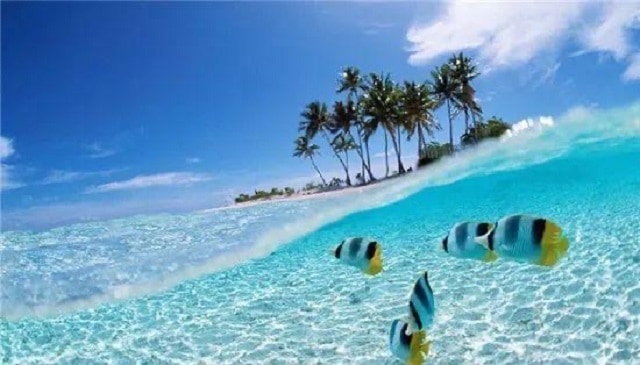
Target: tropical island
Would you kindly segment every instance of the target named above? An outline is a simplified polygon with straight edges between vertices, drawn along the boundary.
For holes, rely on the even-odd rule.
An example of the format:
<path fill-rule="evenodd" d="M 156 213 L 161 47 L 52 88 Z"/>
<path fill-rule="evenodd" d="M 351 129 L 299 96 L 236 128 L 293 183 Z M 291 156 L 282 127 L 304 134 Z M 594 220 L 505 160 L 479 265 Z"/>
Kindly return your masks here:
<path fill-rule="evenodd" d="M 242 194 L 235 198 L 236 203 L 287 197 L 297 194 L 319 193 L 342 188 L 366 185 L 413 171 L 413 167 L 405 168 L 402 158 L 403 139 L 408 143 L 417 135 L 418 159 L 417 168 L 424 168 L 442 157 L 476 144 L 483 140 L 501 136 L 510 128 L 509 124 L 494 116 L 484 121 L 482 108 L 475 96 L 475 89 L 471 84 L 480 74 L 471 58 L 459 53 L 431 72 L 430 79 L 420 83 L 414 81 L 394 82 L 389 73 L 363 75 L 357 67 L 347 67 L 342 70 L 335 93 L 345 98 L 334 102 L 330 110 L 325 102 L 315 101 L 308 103 L 301 115 L 298 130 L 301 134 L 295 141 L 293 156 L 309 160 L 320 179 L 321 184 L 310 183 L 300 190 L 273 188 L 270 192 L 257 190 L 252 195 Z M 344 179 L 335 177 L 328 181 L 315 163 L 314 156 L 319 155 L 320 147 L 316 142 L 319 138 L 326 145 L 345 173 Z M 385 170 L 384 178 L 375 176 L 371 169 L 370 138 L 378 133 L 382 133 L 384 138 Z M 446 107 L 449 139 L 448 143 L 440 143 L 434 140 L 434 132 L 443 129 L 433 112 Z M 349 158 L 354 151 L 359 161 L 355 184 L 351 180 Z M 457 139 L 460 143 L 454 144 L 454 121 L 462 116 L 464 120 L 464 129 Z M 389 143 L 392 147 L 397 169 L 390 174 Z"/>

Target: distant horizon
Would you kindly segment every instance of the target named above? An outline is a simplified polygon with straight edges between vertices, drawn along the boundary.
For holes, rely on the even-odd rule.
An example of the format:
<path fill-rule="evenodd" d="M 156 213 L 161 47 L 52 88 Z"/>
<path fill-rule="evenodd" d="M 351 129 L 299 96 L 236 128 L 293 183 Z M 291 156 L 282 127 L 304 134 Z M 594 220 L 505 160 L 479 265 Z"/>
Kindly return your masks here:
<path fill-rule="evenodd" d="M 389 72 L 394 80 L 426 81 L 432 69 L 461 50 L 478 61 L 482 74 L 475 83 L 485 119 L 495 115 L 510 123 L 548 115 L 556 118 L 578 107 L 608 109 L 637 102 L 640 79 L 640 31 L 635 17 L 640 16 L 640 4 L 624 3 L 472 5 L 459 1 L 447 3 L 410 4 L 406 3 L 72 3 L 2 2 L 2 126 L 0 148 L 2 187 L 2 227 L 27 229 L 142 214 L 189 212 L 223 205 L 239 193 L 274 187 L 300 187 L 317 177 L 308 162 L 291 157 L 300 113 L 307 103 L 318 100 L 330 103 L 344 98 L 335 93 L 340 72 L 345 66 L 356 66 L 364 73 Z M 323 145 L 317 165 L 331 177 L 344 177 L 340 167 Z M 373 136 L 372 168 L 383 172 L 382 135 Z M 403 146 L 404 163 L 415 168 L 417 147 L 414 141 Z M 447 141 L 446 128 L 435 134 L 435 141 Z M 519 24 L 524 31 L 514 34 L 510 25 Z M 454 126 L 459 134 L 464 124 L 459 118 Z M 447 117 L 439 110 L 436 116 L 442 123 Z"/>

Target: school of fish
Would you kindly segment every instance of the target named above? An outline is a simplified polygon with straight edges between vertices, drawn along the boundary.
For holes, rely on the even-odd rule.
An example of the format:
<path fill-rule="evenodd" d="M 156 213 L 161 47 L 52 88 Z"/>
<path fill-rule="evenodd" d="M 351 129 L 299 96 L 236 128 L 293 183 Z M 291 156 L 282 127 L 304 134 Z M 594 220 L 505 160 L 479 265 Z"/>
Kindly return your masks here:
<path fill-rule="evenodd" d="M 495 223 L 485 222 L 463 222 L 454 224 L 442 241 L 442 250 L 454 258 L 491 262 L 502 259 L 548 267 L 555 266 L 568 251 L 569 241 L 563 234 L 562 230 L 556 223 L 544 218 L 521 214 L 504 216 Z M 409 365 L 421 365 L 426 361 L 432 341 L 427 340 L 427 331 L 434 323 L 436 305 L 433 291 L 428 279 L 428 272 L 424 271 L 416 280 L 410 291 L 406 318 L 392 320 L 389 337 L 389 347 L 392 355 Z M 383 272 L 382 246 L 376 239 L 360 237 L 351 237 L 344 240 L 334 248 L 330 249 L 330 253 L 342 263 L 356 268 L 368 275 L 375 276 Z"/>

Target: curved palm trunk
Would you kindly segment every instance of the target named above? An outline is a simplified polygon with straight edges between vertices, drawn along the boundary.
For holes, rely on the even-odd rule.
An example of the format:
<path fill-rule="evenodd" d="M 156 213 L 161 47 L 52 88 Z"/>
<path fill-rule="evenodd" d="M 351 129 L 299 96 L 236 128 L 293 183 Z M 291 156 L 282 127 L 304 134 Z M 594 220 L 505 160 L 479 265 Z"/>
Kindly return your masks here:
<path fill-rule="evenodd" d="M 364 183 L 366 178 L 365 175 L 365 162 L 363 153 L 363 149 L 361 132 L 361 128 L 357 127 L 357 132 L 359 139 L 359 141 L 357 151 L 358 154 L 361 159 L 361 174 L 362 182 Z M 350 131 L 349 130 L 349 135 L 351 135 Z M 352 135 L 351 138 L 353 138 Z"/>
<path fill-rule="evenodd" d="M 349 168 L 349 154 L 347 150 L 345 150 L 345 156 L 347 171 Z"/>
<path fill-rule="evenodd" d="M 388 141 L 387 132 L 385 129 L 384 133 L 385 151 L 385 177 L 388 177 L 389 175 L 389 170 L 388 151 Z"/>
<path fill-rule="evenodd" d="M 400 174 L 405 173 L 405 170 L 400 157 L 399 148 L 396 138 L 392 134 L 392 138 L 393 146 L 397 156 L 398 167 L 398 171 Z"/>
<path fill-rule="evenodd" d="M 315 162 L 312 156 L 310 156 L 311 162 L 316 172 L 317 172 L 320 177 L 322 181 L 325 186 L 327 185 L 326 181 L 321 173 L 319 169 L 315 163 Z"/>
<path fill-rule="evenodd" d="M 401 126 L 397 125 L 397 143 L 396 152 L 398 160 L 398 170 L 400 173 L 404 173 L 405 171 L 404 167 L 401 160 L 401 153 L 402 155 L 401 146 L 401 132 L 400 127 Z"/>
<path fill-rule="evenodd" d="M 361 156 L 362 161 L 361 164 L 361 179 L 363 185 L 366 181 L 365 170 L 365 163 L 364 158 L 365 157 Z"/>
<path fill-rule="evenodd" d="M 367 159 L 368 173 L 369 173 L 370 181 L 375 181 L 376 179 L 371 172 L 370 168 L 371 164 L 370 159 L 369 142 L 369 138 L 365 138 L 364 141 Z"/>
<path fill-rule="evenodd" d="M 449 124 L 449 133 L 450 153 L 452 153 L 454 152 L 453 141 L 453 137 L 452 122 L 451 113 L 450 102 L 448 98 L 447 99 L 447 108 Z"/>
<path fill-rule="evenodd" d="M 425 149 L 425 141 L 423 131 L 421 126 L 420 123 L 417 124 L 418 132 L 419 156 L 419 158 L 422 157 L 423 152 Z"/>
<path fill-rule="evenodd" d="M 365 168 L 367 172 L 368 172 L 370 180 L 375 180 L 372 173 L 370 169 L 370 162 L 369 164 L 365 163 L 364 155 L 362 149 L 362 139 L 360 131 L 358 131 L 359 141 L 360 142 L 358 147 L 356 151 L 361 159 L 362 161 L 362 175 L 363 181 L 365 178 Z M 348 135 L 353 139 L 353 137 L 350 132 L 351 131 L 348 131 Z M 367 146 L 367 157 L 368 155 L 368 144 Z"/>
<path fill-rule="evenodd" d="M 469 129 L 469 116 L 468 111 L 465 111 L 465 133 L 468 133 Z"/>
<path fill-rule="evenodd" d="M 472 122 L 474 130 L 474 143 L 478 143 L 478 130 L 476 121 L 474 112 L 473 114 L 472 112 Z"/>
<path fill-rule="evenodd" d="M 327 134 L 326 131 L 323 131 L 323 135 L 326 141 L 332 149 L 334 153 L 335 156 L 337 157 L 341 164 L 345 172 L 346 176 L 346 184 L 351 187 L 351 182 L 350 180 L 348 168 L 345 164 L 343 160 L 335 149 L 331 143 Z"/>

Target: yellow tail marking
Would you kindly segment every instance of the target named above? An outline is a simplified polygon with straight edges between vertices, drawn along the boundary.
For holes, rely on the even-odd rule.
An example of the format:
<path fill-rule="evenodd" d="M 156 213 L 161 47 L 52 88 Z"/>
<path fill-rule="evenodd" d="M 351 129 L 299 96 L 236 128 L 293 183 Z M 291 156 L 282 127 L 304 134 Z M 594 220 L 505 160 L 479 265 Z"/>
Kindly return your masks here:
<path fill-rule="evenodd" d="M 569 247 L 569 242 L 567 237 L 562 236 L 558 242 L 556 247 L 561 254 L 563 254 L 567 252 Z"/>
<path fill-rule="evenodd" d="M 369 266 L 366 271 L 367 274 L 371 275 L 375 275 L 379 273 L 383 270 L 382 255 L 381 257 L 382 252 L 382 248 L 380 244 L 376 244 L 376 248 L 375 253 L 373 257 L 370 261 Z"/>
<path fill-rule="evenodd" d="M 496 253 L 492 251 L 487 251 L 484 258 L 483 259 L 484 262 L 492 262 L 498 259 L 498 257 Z"/>
<path fill-rule="evenodd" d="M 547 221 L 545 227 L 541 244 L 542 253 L 539 264 L 545 266 L 554 266 L 564 255 L 568 251 L 569 245 L 568 239 L 562 235 L 562 229 L 552 222 Z"/>
<path fill-rule="evenodd" d="M 426 338 L 426 331 L 423 330 L 414 332 L 411 340 L 410 347 L 410 354 L 406 364 L 409 365 L 422 365 L 426 359 L 428 355 L 431 343 L 431 341 L 425 342 Z"/>

